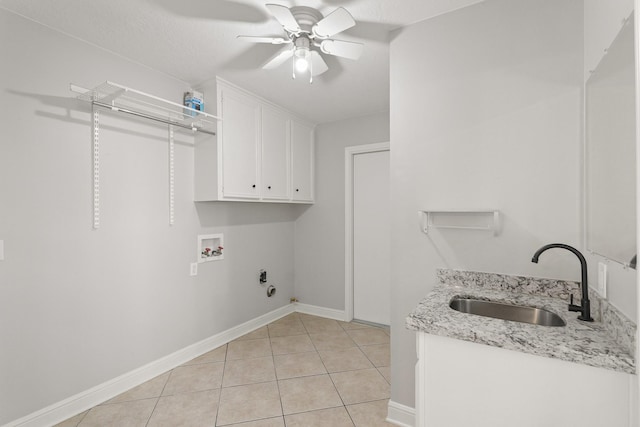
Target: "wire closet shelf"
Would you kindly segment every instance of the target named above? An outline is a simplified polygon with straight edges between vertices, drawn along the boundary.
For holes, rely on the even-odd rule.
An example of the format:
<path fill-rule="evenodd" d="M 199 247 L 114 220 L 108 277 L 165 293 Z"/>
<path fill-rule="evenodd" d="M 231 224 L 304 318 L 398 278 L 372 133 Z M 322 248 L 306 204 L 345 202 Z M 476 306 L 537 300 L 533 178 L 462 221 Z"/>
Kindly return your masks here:
<path fill-rule="evenodd" d="M 100 229 L 100 116 L 98 107 L 112 111 L 150 120 L 168 125 L 168 154 L 169 162 L 168 166 L 169 176 L 168 190 L 169 194 L 169 225 L 173 225 L 175 221 L 175 207 L 174 128 L 181 128 L 216 136 L 217 121 L 222 120 L 218 117 L 132 88 L 107 81 L 89 90 L 71 83 L 70 90 L 78 94 L 77 98 L 91 104 L 92 122 L 92 155 L 93 177 L 93 229 Z"/>
<path fill-rule="evenodd" d="M 107 81 L 91 89 L 84 88 L 71 83 L 70 87 L 71 91 L 79 94 L 76 98 L 89 102 L 93 105 L 114 111 L 136 116 L 190 130 L 215 135 L 217 121 L 222 119 L 218 117 L 141 91 L 112 82 Z"/>

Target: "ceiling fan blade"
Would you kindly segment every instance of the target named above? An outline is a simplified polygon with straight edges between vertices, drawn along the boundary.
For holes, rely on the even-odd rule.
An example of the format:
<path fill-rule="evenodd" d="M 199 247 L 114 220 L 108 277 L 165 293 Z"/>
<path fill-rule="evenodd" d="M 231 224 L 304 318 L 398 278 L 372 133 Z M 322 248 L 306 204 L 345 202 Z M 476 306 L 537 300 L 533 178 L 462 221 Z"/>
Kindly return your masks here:
<path fill-rule="evenodd" d="M 270 37 L 248 36 L 240 35 L 236 38 L 250 42 L 255 43 L 259 43 L 282 44 L 291 43 L 291 40 L 280 37 Z"/>
<path fill-rule="evenodd" d="M 317 51 L 313 50 L 311 53 L 312 72 L 312 76 L 316 76 L 321 74 L 327 71 L 328 67 L 326 63 L 322 57 Z"/>
<path fill-rule="evenodd" d="M 288 7 L 276 4 L 266 4 L 267 8 L 270 12 L 286 30 L 296 33 L 301 31 L 300 27 L 298 23 Z"/>
<path fill-rule="evenodd" d="M 320 38 L 327 38 L 354 26 L 356 23 L 352 16 L 346 9 L 340 7 L 328 15 L 313 26 L 312 30 L 314 35 Z"/>
<path fill-rule="evenodd" d="M 285 62 L 293 56 L 293 49 L 289 48 L 285 48 L 285 49 L 281 51 L 274 57 L 264 65 L 263 65 L 262 69 L 273 69 L 279 66 Z"/>
<path fill-rule="evenodd" d="M 322 52 L 328 54 L 355 60 L 359 59 L 363 51 L 363 44 L 361 43 L 344 41 L 340 40 L 332 40 L 328 39 L 323 41 L 320 45 Z"/>

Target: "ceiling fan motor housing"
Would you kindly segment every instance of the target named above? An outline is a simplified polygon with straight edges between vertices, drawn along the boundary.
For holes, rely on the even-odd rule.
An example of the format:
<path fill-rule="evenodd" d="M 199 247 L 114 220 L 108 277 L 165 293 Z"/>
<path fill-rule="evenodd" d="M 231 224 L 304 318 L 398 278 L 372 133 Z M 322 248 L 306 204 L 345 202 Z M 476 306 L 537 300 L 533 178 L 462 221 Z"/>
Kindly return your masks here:
<path fill-rule="evenodd" d="M 323 18 L 323 15 L 317 10 L 313 8 L 305 6 L 295 6 L 290 9 L 293 15 L 297 21 L 303 33 L 313 34 L 312 27 Z"/>
<path fill-rule="evenodd" d="M 296 49 L 309 49 L 311 43 L 309 38 L 308 36 L 303 34 L 303 35 L 299 36 L 294 39 L 294 45 Z"/>

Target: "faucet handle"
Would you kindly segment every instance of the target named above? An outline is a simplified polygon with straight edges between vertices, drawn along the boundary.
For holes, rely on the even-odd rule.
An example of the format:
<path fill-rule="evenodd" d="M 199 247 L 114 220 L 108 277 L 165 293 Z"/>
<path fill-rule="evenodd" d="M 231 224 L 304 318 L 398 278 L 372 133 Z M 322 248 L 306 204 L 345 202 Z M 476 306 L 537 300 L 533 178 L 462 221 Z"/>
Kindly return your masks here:
<path fill-rule="evenodd" d="M 570 302 L 568 306 L 568 310 L 574 312 L 582 312 L 582 306 L 574 304 L 574 295 L 572 294 L 570 294 Z"/>

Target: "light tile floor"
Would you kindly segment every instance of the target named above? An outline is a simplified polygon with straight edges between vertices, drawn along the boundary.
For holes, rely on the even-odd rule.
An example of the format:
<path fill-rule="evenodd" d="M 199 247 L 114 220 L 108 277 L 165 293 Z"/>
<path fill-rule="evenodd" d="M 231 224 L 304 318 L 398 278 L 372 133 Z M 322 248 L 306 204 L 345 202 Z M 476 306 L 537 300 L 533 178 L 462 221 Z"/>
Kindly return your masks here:
<path fill-rule="evenodd" d="M 60 424 L 56 427 L 129 426 L 198 426 L 276 427 L 353 426 L 375 427 L 392 425 L 385 422 L 390 391 L 389 330 L 352 322 L 348 323 L 302 314 L 294 313 L 209 352 Z"/>

